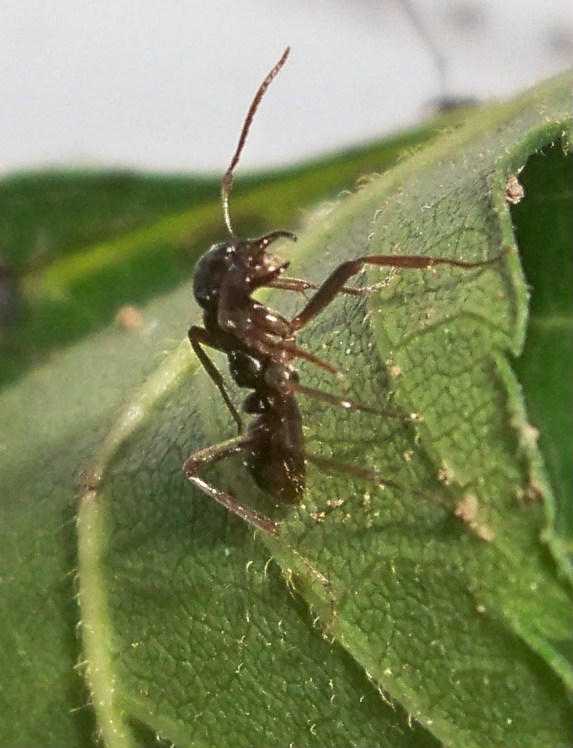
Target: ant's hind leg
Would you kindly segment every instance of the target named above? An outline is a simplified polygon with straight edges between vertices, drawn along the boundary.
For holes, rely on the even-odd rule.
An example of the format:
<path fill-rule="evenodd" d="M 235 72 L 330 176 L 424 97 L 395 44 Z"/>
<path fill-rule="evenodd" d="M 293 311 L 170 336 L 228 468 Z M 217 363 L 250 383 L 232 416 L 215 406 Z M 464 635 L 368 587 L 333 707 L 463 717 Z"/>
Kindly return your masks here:
<path fill-rule="evenodd" d="M 380 487 L 388 487 L 400 489 L 400 485 L 394 481 L 383 478 L 377 470 L 358 466 L 340 462 L 334 459 L 325 458 L 306 452 L 305 456 L 308 461 L 314 464 L 321 470 L 328 473 L 339 473 L 349 475 L 366 481 L 374 484 Z"/>
<path fill-rule="evenodd" d="M 183 470 L 188 480 L 213 499 L 256 529 L 276 538 L 280 525 L 269 518 L 241 504 L 231 494 L 216 488 L 200 478 L 198 474 L 201 468 L 246 450 L 253 445 L 253 441 L 245 436 L 239 436 L 224 442 L 193 452 L 185 462 L 183 466 Z M 329 627 L 336 617 L 336 602 L 328 578 L 323 574 L 307 559 L 294 548 L 289 547 L 289 568 L 282 571 L 288 584 L 292 587 L 292 574 L 297 574 L 317 585 L 326 596 L 328 609 L 325 626 Z"/>
<path fill-rule="evenodd" d="M 337 473 L 350 476 L 372 484 L 382 489 L 388 487 L 399 491 L 408 493 L 425 500 L 432 498 L 430 494 L 410 486 L 406 486 L 390 479 L 385 478 L 379 471 L 373 468 L 367 468 L 351 464 L 339 462 L 338 460 L 326 458 L 310 453 L 305 453 L 305 459 L 315 465 L 323 472 L 330 474 Z"/>
<path fill-rule="evenodd" d="M 183 470 L 187 478 L 204 493 L 255 528 L 272 535 L 277 535 L 279 525 L 265 516 L 243 505 L 232 495 L 211 485 L 198 476 L 202 467 L 219 461 L 248 449 L 253 441 L 247 437 L 239 436 L 216 445 L 197 450 L 188 457 L 183 466 Z"/>
<path fill-rule="evenodd" d="M 468 269 L 472 269 L 487 266 L 499 261 L 499 256 L 485 261 L 477 262 L 468 262 L 454 259 L 414 255 L 410 256 L 390 255 L 372 255 L 357 258 L 343 263 L 330 274 L 299 314 L 295 316 L 291 322 L 291 333 L 295 333 L 303 327 L 329 305 L 345 286 L 346 281 L 361 271 L 365 265 L 380 266 L 398 268 L 419 269 L 430 268 L 439 264 Z"/>
<path fill-rule="evenodd" d="M 233 418 L 237 426 L 239 435 L 243 432 L 243 425 L 241 417 L 231 400 L 226 390 L 223 378 L 219 371 L 208 355 L 201 346 L 201 342 L 205 345 L 210 345 L 210 339 L 207 331 L 200 327 L 196 326 L 192 326 L 188 332 L 188 336 L 192 347 L 203 367 L 219 390 L 223 399 Z"/>
<path fill-rule="evenodd" d="M 249 449 L 253 444 L 253 440 L 246 436 L 239 436 L 221 443 L 193 452 L 184 463 L 183 470 L 186 476 L 193 484 L 228 510 L 255 528 L 275 538 L 278 534 L 280 525 L 269 518 L 239 503 L 234 496 L 211 485 L 199 477 L 198 473 L 203 467 Z M 320 591 L 318 595 L 319 600 L 326 597 L 327 611 L 324 618 L 326 629 L 330 628 L 336 618 L 336 599 L 333 593 L 329 579 L 295 548 L 288 546 L 288 567 L 282 570 L 289 587 L 294 588 L 292 580 L 293 574 L 300 575 L 303 579 L 310 580 L 311 586 L 317 586 Z"/>

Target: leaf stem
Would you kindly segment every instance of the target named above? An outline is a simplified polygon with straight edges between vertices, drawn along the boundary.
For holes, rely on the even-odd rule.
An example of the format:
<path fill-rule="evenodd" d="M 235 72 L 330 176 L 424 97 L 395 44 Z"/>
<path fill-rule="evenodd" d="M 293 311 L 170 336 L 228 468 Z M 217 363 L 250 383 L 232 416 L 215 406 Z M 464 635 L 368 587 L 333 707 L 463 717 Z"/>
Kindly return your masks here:
<path fill-rule="evenodd" d="M 81 612 L 81 628 L 86 664 L 86 677 L 91 694 L 101 739 L 107 748 L 136 748 L 136 742 L 116 700 L 116 679 L 113 660 L 113 649 L 108 612 L 107 592 L 101 570 L 101 563 L 105 534 L 104 512 L 95 491 L 88 491 L 82 496 L 77 521 L 79 540 L 79 596 Z"/>

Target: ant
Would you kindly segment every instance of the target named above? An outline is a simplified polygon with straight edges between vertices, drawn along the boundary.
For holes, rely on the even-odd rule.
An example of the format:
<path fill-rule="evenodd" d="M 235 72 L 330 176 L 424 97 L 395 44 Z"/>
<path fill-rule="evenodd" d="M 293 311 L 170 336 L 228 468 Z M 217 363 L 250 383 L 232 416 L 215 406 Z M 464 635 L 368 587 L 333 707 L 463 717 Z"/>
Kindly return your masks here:
<path fill-rule="evenodd" d="M 203 467 L 239 453 L 246 455 L 245 464 L 258 486 L 280 503 L 297 504 L 304 495 L 306 462 L 310 461 L 323 468 L 347 472 L 382 485 L 397 485 L 379 477 L 376 471 L 340 464 L 305 452 L 301 416 L 296 395 L 312 397 L 351 411 L 381 412 L 355 401 L 303 386 L 293 363 L 297 359 L 305 360 L 335 375 L 342 376 L 334 366 L 295 344 L 296 335 L 341 293 L 356 295 L 368 294 L 380 286 L 346 287 L 345 283 L 367 265 L 419 269 L 441 264 L 463 268 L 479 268 L 495 262 L 498 258 L 477 262 L 423 256 L 377 255 L 363 256 L 340 264 L 320 286 L 301 279 L 283 276 L 290 263 L 268 253 L 268 248 L 278 239 L 297 240 L 291 231 L 275 230 L 255 239 L 240 239 L 233 230 L 229 207 L 234 171 L 239 161 L 253 118 L 268 87 L 284 65 L 290 51 L 288 47 L 258 88 L 247 113 L 236 149 L 221 184 L 222 207 L 229 239 L 213 245 L 198 261 L 194 277 L 194 297 L 203 310 L 203 327 L 192 326 L 188 333 L 191 345 L 200 362 L 218 389 L 238 428 L 238 436 L 218 444 L 194 451 L 185 462 L 183 468 L 186 477 L 201 490 L 254 527 L 272 535 L 278 534 L 279 524 L 240 503 L 235 497 L 203 480 L 199 474 Z M 252 298 L 254 291 L 264 287 L 300 292 L 316 291 L 298 315 L 289 320 Z M 243 402 L 242 411 L 255 417 L 244 432 L 241 416 L 228 395 L 222 376 L 202 346 L 226 352 L 231 377 L 239 387 L 251 390 Z"/>

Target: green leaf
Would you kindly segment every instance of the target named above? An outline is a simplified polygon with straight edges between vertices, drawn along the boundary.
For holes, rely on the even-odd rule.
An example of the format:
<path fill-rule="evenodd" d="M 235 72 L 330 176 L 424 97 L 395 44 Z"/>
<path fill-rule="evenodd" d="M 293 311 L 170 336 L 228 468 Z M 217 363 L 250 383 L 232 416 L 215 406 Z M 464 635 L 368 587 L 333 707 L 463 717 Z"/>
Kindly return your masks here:
<path fill-rule="evenodd" d="M 192 450 L 231 436 L 233 424 L 184 343 L 162 361 L 157 354 L 179 337 L 188 312 L 191 289 L 186 285 L 143 310 L 154 325 L 146 339 L 114 329 L 86 340 L 5 392 L 0 404 L 0 432 L 12 434 L 3 458 L 2 544 L 11 572 L 5 576 L 1 669 L 15 686 L 3 695 L 9 745 L 84 745 L 93 727 L 87 699 L 71 676 L 75 655 L 72 628 L 75 617 L 71 574 L 74 505 L 68 488 L 116 411 L 120 393 L 148 372 L 148 379 L 117 420 L 80 483 L 79 542 L 82 654 L 99 730 L 108 746 L 145 745 L 156 732 L 179 746 L 359 745 L 570 746 L 571 592 L 566 560 L 552 530 L 552 495 L 513 371 L 526 334 L 526 289 L 516 253 L 483 271 L 369 272 L 368 283 L 390 276 L 388 285 L 366 303 L 342 296 L 302 334 L 300 343 L 348 371 L 350 394 L 365 402 L 420 415 L 424 420 L 373 417 L 303 402 L 308 449 L 343 462 L 375 467 L 402 488 L 383 490 L 347 474 L 329 475 L 310 468 L 304 507 L 283 511 L 254 487 L 240 460 L 204 472 L 209 481 L 232 488 L 242 501 L 283 519 L 279 540 L 259 537 L 181 479 L 181 463 Z M 480 259 L 515 245 L 504 185 L 532 155 L 554 142 L 566 149 L 572 121 L 570 76 L 555 80 L 509 105 L 485 110 L 464 128 L 414 155 L 340 204 L 306 233 L 293 260 L 292 273 L 319 281 L 342 260 L 369 252 L 407 252 Z M 335 383 L 302 366 L 304 382 L 332 391 Z M 301 302 L 276 293 L 271 302 L 290 314 Z M 552 178 L 532 179 L 523 205 Z M 466 524 L 454 514 L 465 506 Z M 554 364 L 564 373 L 570 360 Z"/>
<path fill-rule="evenodd" d="M 571 480 L 570 436 L 573 432 L 573 378 L 569 374 L 573 359 L 573 320 L 571 298 L 573 283 L 573 265 L 571 251 L 573 240 L 573 156 L 565 156 L 558 143 L 553 147 L 546 149 L 529 160 L 522 179 L 528 198 L 515 206 L 512 216 L 516 224 L 517 236 L 526 277 L 531 287 L 530 316 L 525 347 L 514 368 L 525 391 L 528 413 L 539 434 L 539 443 L 552 484 L 555 504 L 550 496 L 551 525 L 555 524 L 555 536 L 551 526 L 548 531 L 555 553 L 573 558 L 573 484 Z"/>
<path fill-rule="evenodd" d="M 166 214 L 187 210 L 196 204 L 216 198 L 219 190 L 218 179 L 115 171 L 48 170 L 41 172 L 16 173 L 0 180 L 0 212 L 3 218 L 0 228 L 0 244 L 4 260 L 19 271 L 32 270 L 37 265 L 41 268 L 94 243 L 100 243 L 154 222 Z"/>
<path fill-rule="evenodd" d="M 346 473 L 326 475 L 310 467 L 304 506 L 285 515 L 278 541 L 261 538 L 294 587 L 318 610 L 325 630 L 383 690 L 441 742 L 460 745 L 567 745 L 571 708 L 564 689 L 573 685 L 570 660 L 572 597 L 542 537 L 547 521 L 541 501 L 528 504 L 532 484 L 548 502 L 550 493 L 510 362 L 523 346 L 527 310 L 525 285 L 516 253 L 502 254 L 514 242 L 505 186 L 534 152 L 558 140 L 565 146 L 571 123 L 570 79 L 556 81 L 508 106 L 485 111 L 468 126 L 423 151 L 345 201 L 306 235 L 297 255 L 295 274 L 317 280 L 342 260 L 363 254 L 413 252 L 477 260 L 500 255 L 499 265 L 476 271 L 401 272 L 369 303 L 341 297 L 301 337 L 301 342 L 349 373 L 351 396 L 418 415 L 416 422 L 344 412 L 304 402 L 308 450 L 342 463 L 373 467 L 400 487 L 382 489 Z M 294 628 L 285 634 L 276 619 L 287 620 L 271 583 L 264 575 L 265 550 L 249 543 L 250 530 L 179 480 L 180 466 L 187 452 L 233 435 L 226 411 L 213 407 L 213 386 L 198 370 L 190 377 L 178 358 L 162 367 L 136 407 L 144 422 L 127 435 L 121 422 L 94 466 L 97 478 L 80 511 L 80 581 L 91 628 L 85 638 L 90 683 L 97 698 L 114 674 L 117 689 L 98 712 L 104 729 L 129 741 L 128 714 L 179 744 L 242 744 L 302 741 L 308 708 L 318 703 L 306 689 L 300 661 L 289 668 L 279 657 L 290 644 L 297 652 L 313 650 Z M 230 487 L 242 502 L 269 509 L 269 499 L 257 494 L 239 459 L 207 472 L 209 482 Z M 336 705 L 341 743 L 373 741 L 350 702 Z M 297 682 L 300 704 L 271 708 L 278 684 Z M 317 743 L 333 742 L 328 711 L 315 731 Z M 327 390 L 333 384 L 309 369 L 304 381 Z M 154 388 L 161 377 L 171 378 L 164 395 Z M 389 719 L 381 705 L 378 720 Z M 370 271 L 369 283 L 381 277 Z"/>

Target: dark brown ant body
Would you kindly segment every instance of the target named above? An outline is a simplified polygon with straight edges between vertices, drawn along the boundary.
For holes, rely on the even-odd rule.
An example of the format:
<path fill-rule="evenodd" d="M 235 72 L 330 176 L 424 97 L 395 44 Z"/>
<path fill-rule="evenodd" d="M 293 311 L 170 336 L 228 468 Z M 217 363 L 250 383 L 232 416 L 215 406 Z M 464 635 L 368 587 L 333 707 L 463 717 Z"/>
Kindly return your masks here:
<path fill-rule="evenodd" d="M 260 487 L 281 503 L 296 503 L 301 500 L 305 487 L 305 464 L 310 460 L 325 468 L 326 461 L 305 453 L 301 416 L 296 397 L 300 393 L 349 410 L 380 412 L 354 401 L 301 385 L 292 361 L 299 357 L 333 374 L 338 374 L 336 368 L 295 344 L 295 335 L 341 293 L 360 295 L 369 293 L 376 287 L 350 288 L 344 284 L 367 265 L 403 268 L 428 268 L 438 264 L 469 268 L 483 267 L 498 259 L 472 263 L 451 259 L 420 256 L 365 256 L 345 262 L 336 268 L 320 287 L 304 280 L 283 277 L 288 264 L 268 252 L 269 245 L 281 238 L 296 240 L 295 234 L 284 230 L 273 231 L 259 238 L 242 240 L 235 235 L 230 219 L 229 202 L 234 169 L 238 162 L 255 113 L 266 90 L 285 62 L 289 52 L 288 47 L 259 88 L 248 111 L 235 153 L 222 181 L 222 204 L 230 240 L 213 245 L 198 261 L 194 278 L 194 296 L 202 308 L 204 327 L 192 326 L 189 331 L 190 342 L 201 363 L 219 390 L 238 427 L 239 435 L 222 443 L 195 451 L 186 461 L 183 469 L 188 479 L 205 493 L 258 529 L 275 535 L 279 524 L 241 504 L 232 495 L 209 484 L 199 476 L 200 469 L 234 454 L 243 453 L 250 473 Z M 297 316 L 290 321 L 251 297 L 254 292 L 263 286 L 298 292 L 314 289 L 315 293 Z M 222 376 L 205 351 L 203 345 L 226 352 L 232 378 L 238 386 L 252 390 L 243 402 L 243 412 L 255 416 L 244 433 L 241 417 L 227 393 Z M 332 468 L 387 484 L 375 472 L 351 466 L 331 465 Z"/>

